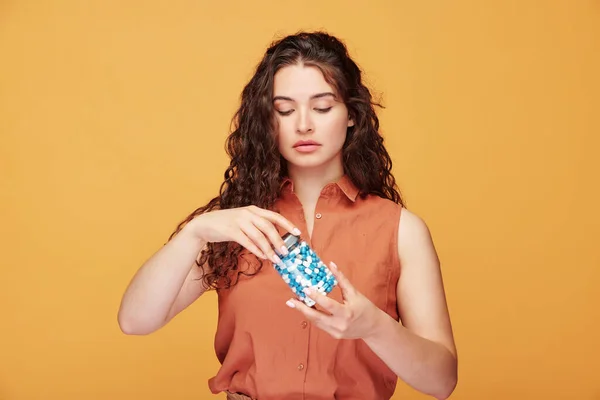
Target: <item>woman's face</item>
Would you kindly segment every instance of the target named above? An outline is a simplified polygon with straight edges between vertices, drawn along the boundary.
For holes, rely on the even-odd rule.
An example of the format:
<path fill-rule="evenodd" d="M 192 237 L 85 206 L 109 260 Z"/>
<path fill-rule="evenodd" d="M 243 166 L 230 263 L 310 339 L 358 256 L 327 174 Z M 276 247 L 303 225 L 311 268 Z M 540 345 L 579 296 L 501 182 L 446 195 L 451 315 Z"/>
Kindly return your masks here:
<path fill-rule="evenodd" d="M 342 167 L 342 148 L 346 138 L 347 128 L 353 125 L 353 121 L 349 119 L 348 111 L 344 103 L 339 100 L 334 90 L 325 80 L 320 70 L 316 67 L 299 65 L 291 65 L 281 69 L 274 75 L 274 94 L 273 101 L 278 128 L 278 145 L 280 153 L 288 163 L 288 168 L 296 169 L 301 168 L 321 168 L 325 169 Z"/>

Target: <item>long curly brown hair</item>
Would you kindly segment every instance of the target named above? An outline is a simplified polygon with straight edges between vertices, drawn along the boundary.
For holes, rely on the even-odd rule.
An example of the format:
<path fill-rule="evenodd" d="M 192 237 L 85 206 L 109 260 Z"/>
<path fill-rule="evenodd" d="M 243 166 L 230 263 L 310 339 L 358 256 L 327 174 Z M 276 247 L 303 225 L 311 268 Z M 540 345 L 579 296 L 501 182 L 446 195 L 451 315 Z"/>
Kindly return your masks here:
<path fill-rule="evenodd" d="M 373 107 L 381 105 L 374 100 L 369 90 L 363 82 L 361 70 L 350 57 L 344 43 L 337 38 L 325 32 L 300 32 L 271 43 L 253 76 L 241 93 L 241 104 L 232 120 L 232 131 L 226 140 L 226 151 L 231 160 L 217 196 L 193 212 L 179 224 L 169 239 L 173 237 L 190 221 L 201 214 L 219 209 L 227 209 L 253 205 L 270 210 L 280 194 L 280 185 L 287 172 L 286 162 L 278 151 L 276 127 L 274 123 L 273 90 L 275 73 L 281 68 L 298 63 L 319 68 L 325 79 L 336 91 L 347 107 L 350 116 L 354 122 L 354 126 L 348 128 L 346 140 L 343 147 L 343 170 L 359 190 L 361 196 L 372 194 L 389 199 L 400 205 L 405 205 L 391 172 L 392 162 L 379 131 L 379 120 Z M 236 263 L 244 247 L 236 243 L 224 243 L 208 243 L 196 263 L 202 268 L 208 261 L 208 270 L 204 271 L 203 280 L 207 287 L 215 289 L 229 288 L 236 283 L 240 275 L 255 275 L 262 266 L 262 261 L 250 253 L 257 269 L 241 271 Z"/>

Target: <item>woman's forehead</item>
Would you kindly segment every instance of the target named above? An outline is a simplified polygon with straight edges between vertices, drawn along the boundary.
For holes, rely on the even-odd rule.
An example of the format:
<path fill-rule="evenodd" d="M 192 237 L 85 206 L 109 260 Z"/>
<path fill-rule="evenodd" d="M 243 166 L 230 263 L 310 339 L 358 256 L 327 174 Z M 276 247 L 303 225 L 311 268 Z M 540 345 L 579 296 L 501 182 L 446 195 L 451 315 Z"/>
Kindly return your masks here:
<path fill-rule="evenodd" d="M 312 66 L 296 65 L 287 66 L 281 69 L 275 74 L 274 81 L 274 88 L 273 93 L 274 97 L 288 98 L 297 101 L 312 100 L 310 99 L 335 96 L 335 89 L 328 84 L 319 68 Z"/>

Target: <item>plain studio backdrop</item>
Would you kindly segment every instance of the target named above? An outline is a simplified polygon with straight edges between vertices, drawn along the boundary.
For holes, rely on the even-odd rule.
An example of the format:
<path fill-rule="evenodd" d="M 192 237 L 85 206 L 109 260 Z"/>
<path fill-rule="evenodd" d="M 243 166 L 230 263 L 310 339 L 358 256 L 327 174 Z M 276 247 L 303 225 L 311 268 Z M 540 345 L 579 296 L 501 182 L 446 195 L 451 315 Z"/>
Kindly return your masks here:
<path fill-rule="evenodd" d="M 207 381 L 219 367 L 212 347 L 217 315 L 215 292 L 207 294 L 158 333 L 143 337 L 127 337 L 119 331 L 116 315 L 122 293 L 137 268 L 166 241 L 177 222 L 216 193 L 228 161 L 222 148 L 240 92 L 270 41 L 301 29 L 324 29 L 343 38 L 386 108 L 380 112 L 382 129 L 407 206 L 429 223 L 440 256 L 459 354 L 460 374 L 454 400 L 559 399 L 600 400 L 600 210 L 600 138 L 600 2 L 591 0 L 457 1 L 286 2 L 262 1 L 32 1 L 0 0 L 0 326 L 0 400 L 151 399 L 211 399 Z M 401 382 L 394 399 L 426 399 Z"/>

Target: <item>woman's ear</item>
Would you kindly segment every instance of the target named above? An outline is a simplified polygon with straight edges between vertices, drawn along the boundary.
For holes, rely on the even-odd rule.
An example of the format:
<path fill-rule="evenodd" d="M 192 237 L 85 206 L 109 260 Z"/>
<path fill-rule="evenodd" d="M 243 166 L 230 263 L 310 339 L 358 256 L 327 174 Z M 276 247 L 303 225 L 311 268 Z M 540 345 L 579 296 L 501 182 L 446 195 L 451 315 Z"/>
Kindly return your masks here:
<path fill-rule="evenodd" d="M 348 123 L 348 125 L 346 126 L 350 127 L 354 126 L 354 122 L 351 116 L 349 116 Z"/>

